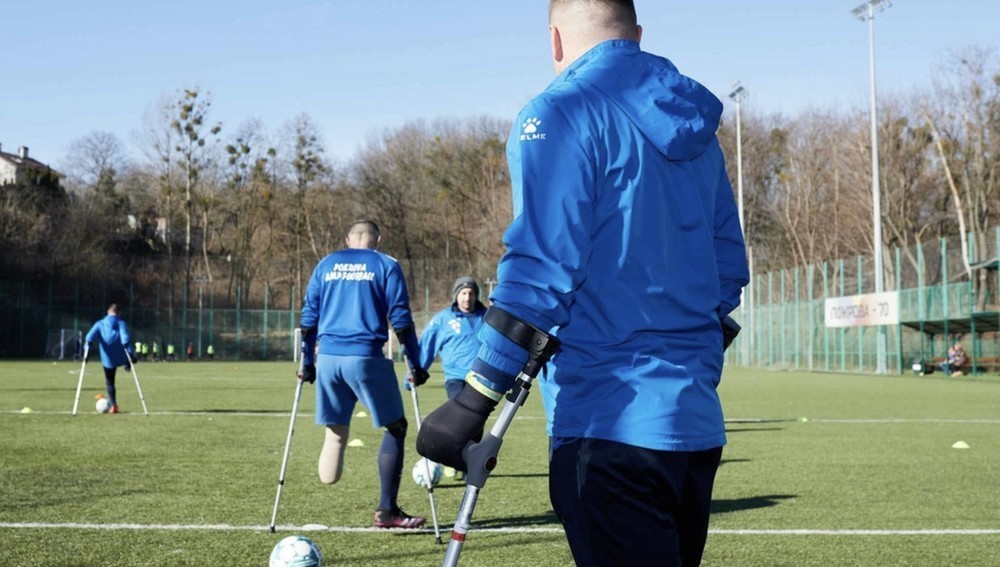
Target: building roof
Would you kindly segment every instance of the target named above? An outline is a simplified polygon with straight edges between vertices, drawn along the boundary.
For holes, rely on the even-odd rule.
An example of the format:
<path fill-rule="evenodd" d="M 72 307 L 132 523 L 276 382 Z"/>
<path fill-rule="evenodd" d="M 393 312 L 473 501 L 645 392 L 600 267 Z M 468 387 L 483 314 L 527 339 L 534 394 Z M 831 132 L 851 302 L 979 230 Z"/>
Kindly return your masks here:
<path fill-rule="evenodd" d="M 16 166 L 37 168 L 44 169 L 49 169 L 49 166 L 30 157 L 23 158 L 18 155 L 0 151 L 0 160 L 3 160 L 11 164 Z"/>

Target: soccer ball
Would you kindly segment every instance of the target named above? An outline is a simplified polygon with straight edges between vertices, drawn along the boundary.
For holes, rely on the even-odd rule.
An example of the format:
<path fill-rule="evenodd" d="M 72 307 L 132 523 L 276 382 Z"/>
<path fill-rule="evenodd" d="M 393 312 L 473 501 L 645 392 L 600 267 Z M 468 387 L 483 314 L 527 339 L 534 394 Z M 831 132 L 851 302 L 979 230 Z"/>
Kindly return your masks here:
<path fill-rule="evenodd" d="M 412 470 L 412 477 L 415 483 L 426 488 L 427 466 L 429 463 L 431 486 L 436 486 L 440 481 L 443 475 L 443 467 L 438 463 L 430 461 L 425 458 L 420 458 L 415 464 Z"/>
<path fill-rule="evenodd" d="M 287 537 L 278 542 L 272 550 L 269 560 L 269 567 L 322 567 L 322 554 L 314 542 L 308 538 L 296 535 Z"/>
<path fill-rule="evenodd" d="M 109 399 L 101 397 L 96 403 L 96 411 L 99 413 L 108 413 L 111 407 L 111 403 Z"/>

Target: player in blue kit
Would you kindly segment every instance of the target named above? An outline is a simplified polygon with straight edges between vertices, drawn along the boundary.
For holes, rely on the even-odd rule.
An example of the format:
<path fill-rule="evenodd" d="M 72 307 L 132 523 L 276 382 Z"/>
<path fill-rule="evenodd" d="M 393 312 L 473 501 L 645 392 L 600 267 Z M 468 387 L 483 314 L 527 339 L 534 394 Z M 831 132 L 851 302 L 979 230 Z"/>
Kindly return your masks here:
<path fill-rule="evenodd" d="M 117 367 L 124 366 L 126 371 L 130 370 L 129 359 L 135 360 L 130 334 L 126 324 L 119 316 L 118 305 L 113 303 L 108 308 L 105 317 L 95 323 L 86 335 L 84 346 L 84 358 L 89 358 L 89 346 L 93 341 L 98 341 L 101 360 L 106 380 L 106 389 L 111 406 L 108 413 L 117 414 L 119 409 L 116 399 L 116 387 L 115 383 Z"/>
<path fill-rule="evenodd" d="M 420 339 L 420 351 L 419 366 L 427 370 L 436 358 L 440 354 L 448 399 L 455 398 L 465 386 L 465 378 L 479 350 L 478 332 L 483 324 L 486 308 L 479 300 L 479 286 L 475 279 L 468 276 L 457 278 L 453 288 L 453 301 L 452 305 L 438 312 L 423 330 Z"/>
<path fill-rule="evenodd" d="M 706 540 L 712 489 L 726 435 L 718 389 L 725 347 L 739 329 L 727 315 L 739 304 L 741 289 L 748 281 L 745 246 L 717 132 L 723 104 L 703 86 L 680 73 L 670 60 L 643 52 L 632 0 L 551 0 L 549 10 L 550 47 L 557 78 L 517 115 L 507 146 L 515 218 L 503 237 L 507 249 L 498 266 L 498 284 L 479 337 L 482 343 L 461 393 L 427 416 L 418 435 L 417 452 L 447 466 L 466 467 L 462 450 L 480 431 L 529 358 L 530 336 L 554 335 L 562 345 L 539 376 L 550 436 L 550 497 L 578 565 L 699 565 Z"/>
<path fill-rule="evenodd" d="M 416 360 L 419 349 L 410 308 L 407 287 L 400 267 L 396 260 L 376 250 L 380 240 L 380 230 L 373 221 L 360 221 L 351 226 L 346 239 L 347 247 L 324 258 L 315 268 L 307 288 L 301 318 L 303 366 L 301 380 L 316 384 L 316 423 L 327 427 L 318 465 L 320 480 L 332 485 L 342 477 L 345 447 L 355 404 L 360 400 L 370 411 L 374 428 L 385 428 L 378 458 L 380 497 L 375 516 L 375 527 L 420 528 L 426 518 L 405 514 L 397 502 L 404 457 L 404 443 L 408 425 L 392 361 L 384 357 L 382 349 L 388 337 L 388 320 L 411 359 Z M 425 369 L 416 366 L 413 370 L 414 383 L 418 386 L 426 382 L 428 376 Z"/>

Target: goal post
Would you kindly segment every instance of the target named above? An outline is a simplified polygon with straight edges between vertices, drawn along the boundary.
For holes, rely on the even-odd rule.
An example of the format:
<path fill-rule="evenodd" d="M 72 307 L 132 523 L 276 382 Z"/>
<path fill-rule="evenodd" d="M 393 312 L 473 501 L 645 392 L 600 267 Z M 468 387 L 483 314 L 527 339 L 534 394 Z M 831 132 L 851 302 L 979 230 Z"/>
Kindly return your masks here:
<path fill-rule="evenodd" d="M 57 360 L 75 359 L 82 351 L 83 334 L 82 331 L 66 328 L 50 331 L 47 338 L 45 353 L 46 358 Z"/>

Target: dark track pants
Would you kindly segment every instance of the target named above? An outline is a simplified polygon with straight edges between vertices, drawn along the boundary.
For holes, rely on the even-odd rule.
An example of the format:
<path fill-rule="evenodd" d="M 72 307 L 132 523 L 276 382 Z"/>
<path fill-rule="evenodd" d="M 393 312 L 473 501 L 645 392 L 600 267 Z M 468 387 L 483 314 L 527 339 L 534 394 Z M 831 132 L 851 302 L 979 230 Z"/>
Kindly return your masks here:
<path fill-rule="evenodd" d="M 106 389 L 108 394 L 109 400 L 112 405 L 116 405 L 116 389 L 115 384 L 116 368 L 110 368 L 104 367 L 104 372 L 106 379 Z"/>
<path fill-rule="evenodd" d="M 587 567 L 607 567 L 627 565 L 692 567 L 700 564 L 707 535 L 712 489 L 722 452 L 722 447 L 698 452 L 678 452 L 656 451 L 610 441 L 594 439 L 554 440 L 550 460 L 550 497 L 556 514 L 562 523 L 576 564 Z"/>

